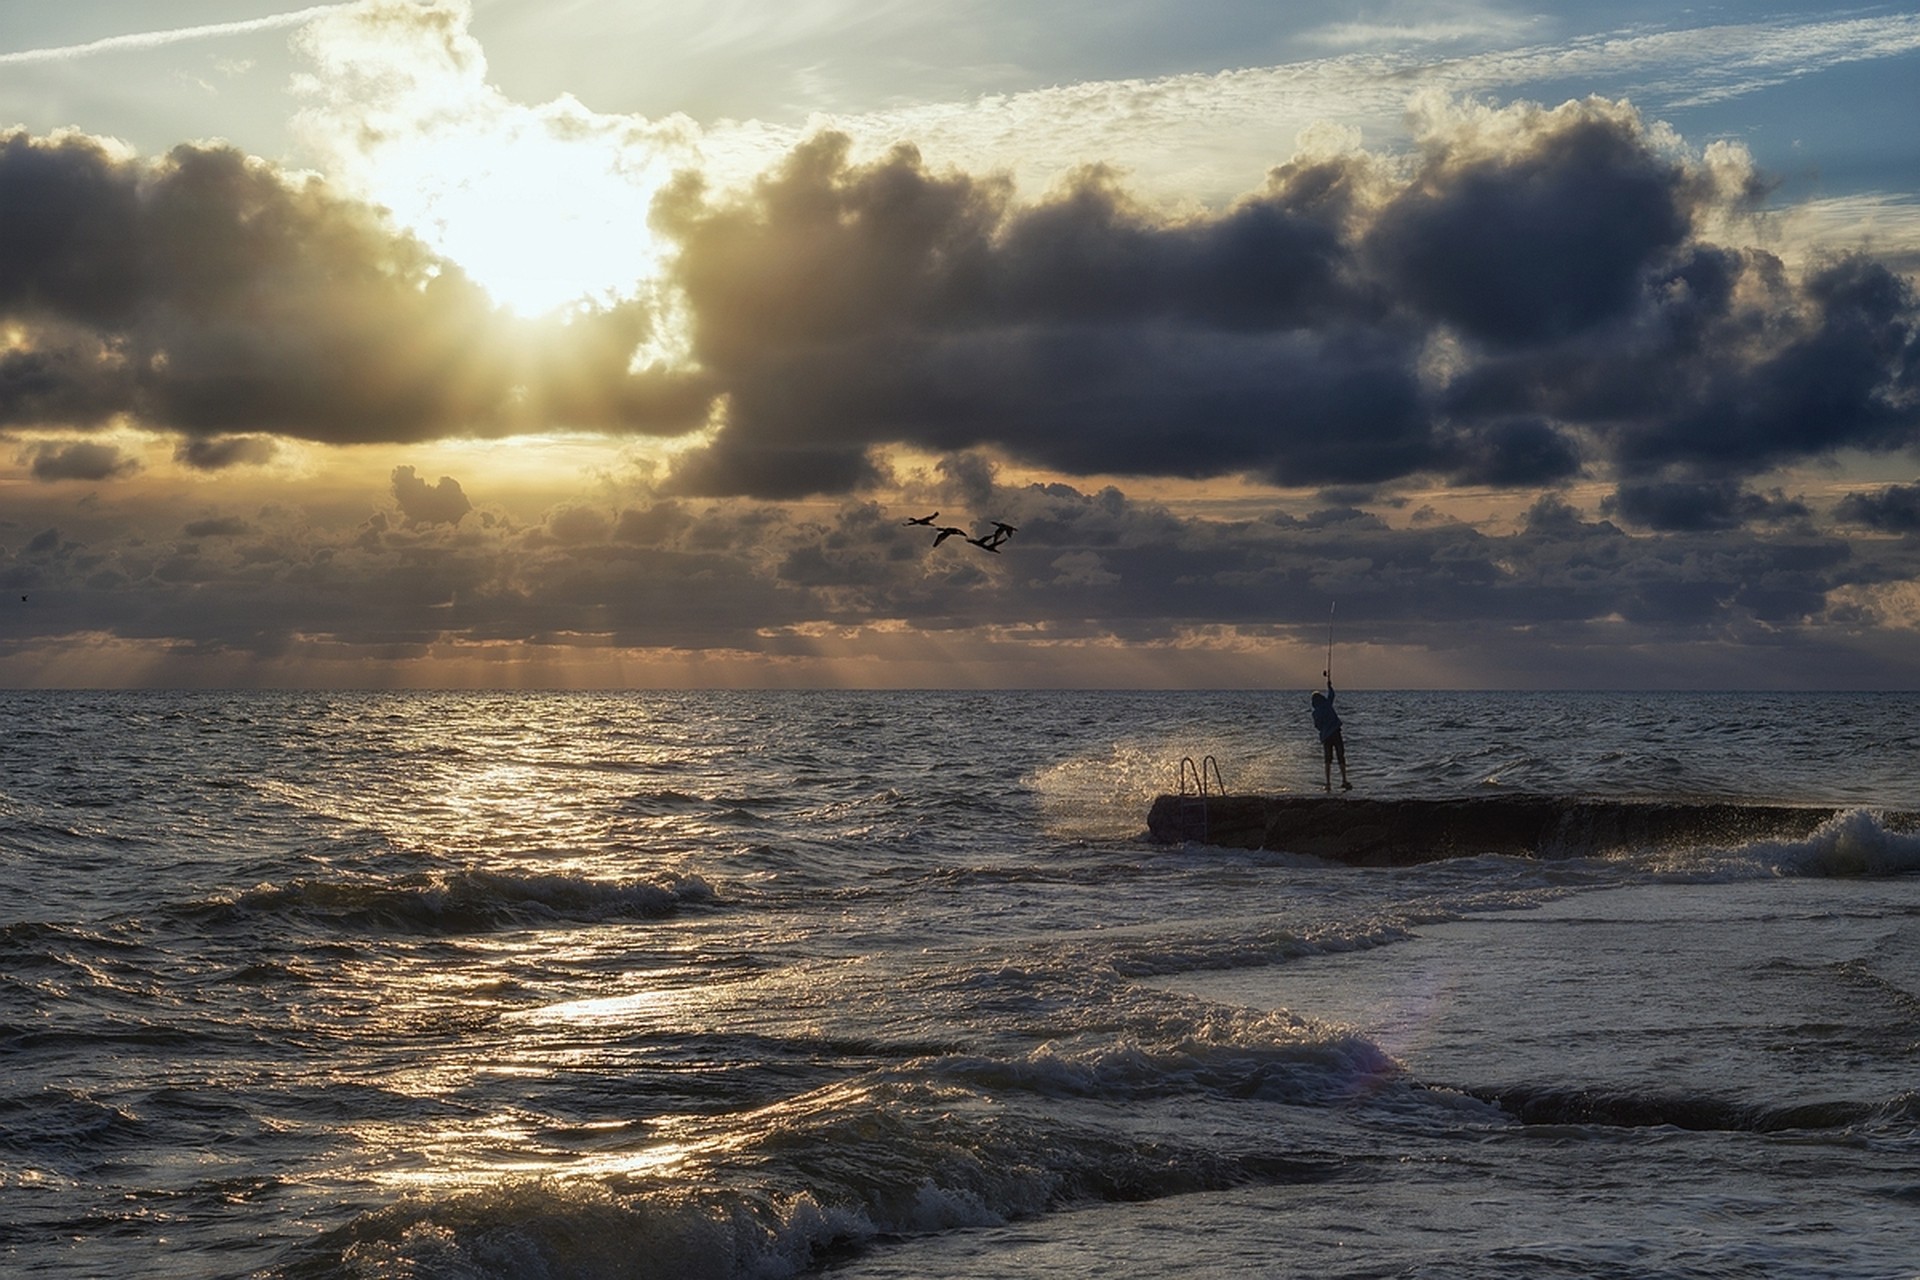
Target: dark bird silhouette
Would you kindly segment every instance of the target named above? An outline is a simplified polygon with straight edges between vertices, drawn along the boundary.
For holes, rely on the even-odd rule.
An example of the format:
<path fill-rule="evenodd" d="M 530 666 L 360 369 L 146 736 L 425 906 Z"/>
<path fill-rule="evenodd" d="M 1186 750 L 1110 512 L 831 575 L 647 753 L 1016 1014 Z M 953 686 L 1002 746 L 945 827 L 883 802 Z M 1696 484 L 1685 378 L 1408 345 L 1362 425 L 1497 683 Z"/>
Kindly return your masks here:
<path fill-rule="evenodd" d="M 940 513 L 936 511 L 928 516 L 920 518 L 910 518 L 902 523 L 906 526 L 923 526 L 932 527 L 934 521 Z"/>
<path fill-rule="evenodd" d="M 953 527 L 942 527 L 937 530 L 933 545 L 937 546 L 947 538 L 953 536 L 965 536 L 965 530 Z"/>
<path fill-rule="evenodd" d="M 991 532 L 976 538 L 969 538 L 968 541 L 988 551 L 998 552 L 1001 545 L 1007 541 L 1017 528 L 995 520 Z"/>

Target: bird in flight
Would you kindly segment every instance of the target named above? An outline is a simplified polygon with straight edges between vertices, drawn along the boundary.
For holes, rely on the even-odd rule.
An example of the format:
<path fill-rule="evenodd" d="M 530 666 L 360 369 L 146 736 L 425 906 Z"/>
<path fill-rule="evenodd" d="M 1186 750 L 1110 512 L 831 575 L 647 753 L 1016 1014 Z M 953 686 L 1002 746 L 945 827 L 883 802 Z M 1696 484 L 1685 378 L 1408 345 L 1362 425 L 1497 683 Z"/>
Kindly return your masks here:
<path fill-rule="evenodd" d="M 1016 527 L 1001 521 L 991 521 L 991 531 L 977 536 L 968 536 L 966 529 L 953 526 L 938 526 L 933 523 L 940 515 L 937 511 L 925 517 L 909 518 L 902 523 L 907 526 L 919 526 L 932 528 L 935 533 L 933 545 L 938 546 L 949 538 L 957 536 L 977 547 L 997 554 L 1004 543 L 1017 531 Z"/>
<path fill-rule="evenodd" d="M 1017 531 L 1016 527 L 994 520 L 992 532 L 976 538 L 968 538 L 967 541 L 988 551 L 998 553 L 1001 546 Z"/>

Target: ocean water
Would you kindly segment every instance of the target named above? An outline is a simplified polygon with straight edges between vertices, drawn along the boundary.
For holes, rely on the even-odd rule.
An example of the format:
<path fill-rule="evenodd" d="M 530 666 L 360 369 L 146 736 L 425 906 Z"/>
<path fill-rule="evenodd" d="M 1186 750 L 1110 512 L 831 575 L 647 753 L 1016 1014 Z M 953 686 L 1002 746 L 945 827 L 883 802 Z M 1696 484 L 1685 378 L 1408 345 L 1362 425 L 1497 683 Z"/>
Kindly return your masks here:
<path fill-rule="evenodd" d="M 1315 790 L 1321 768 L 1302 693 L 653 693 L 607 694 L 0 693 L 0 1272 L 9 1276 L 600 1277 L 1920 1277 L 1920 839 L 1883 812 L 1920 809 L 1920 697 L 1341 692 L 1357 795 L 1427 797 L 1497 792 L 1833 805 L 1845 811 L 1811 838 L 1543 860 L 1483 856 L 1357 871 L 1290 854 L 1149 843 L 1144 813 L 1186 760 L 1213 757 L 1232 791 Z"/>

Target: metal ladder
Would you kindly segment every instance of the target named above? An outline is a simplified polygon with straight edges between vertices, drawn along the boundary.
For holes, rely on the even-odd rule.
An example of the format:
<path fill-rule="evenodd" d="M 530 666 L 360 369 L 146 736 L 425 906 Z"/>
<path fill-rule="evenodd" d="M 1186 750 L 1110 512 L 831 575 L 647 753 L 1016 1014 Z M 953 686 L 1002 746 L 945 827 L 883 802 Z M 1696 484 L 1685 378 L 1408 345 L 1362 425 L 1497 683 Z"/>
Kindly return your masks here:
<path fill-rule="evenodd" d="M 1209 830 L 1208 813 L 1209 783 L 1217 788 L 1217 794 L 1223 799 L 1227 794 L 1216 758 L 1208 754 L 1197 766 L 1192 757 L 1184 757 L 1180 764 L 1178 826 L 1181 840 L 1206 843 Z"/>

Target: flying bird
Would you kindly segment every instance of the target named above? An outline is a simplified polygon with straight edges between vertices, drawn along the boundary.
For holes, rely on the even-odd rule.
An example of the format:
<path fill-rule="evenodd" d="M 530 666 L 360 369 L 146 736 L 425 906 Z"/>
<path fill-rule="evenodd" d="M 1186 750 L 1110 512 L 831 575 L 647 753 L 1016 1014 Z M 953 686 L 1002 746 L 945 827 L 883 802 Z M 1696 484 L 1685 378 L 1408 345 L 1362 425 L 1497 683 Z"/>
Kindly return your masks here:
<path fill-rule="evenodd" d="M 910 518 L 903 522 L 903 526 L 924 526 L 931 527 L 940 512 L 936 511 L 928 516 L 919 518 Z"/>
<path fill-rule="evenodd" d="M 1008 540 L 1017 529 L 1002 522 L 994 521 L 992 531 L 980 537 L 966 539 L 982 549 L 998 553 L 1000 546 Z"/>
<path fill-rule="evenodd" d="M 953 536 L 960 536 L 965 537 L 965 529 L 953 527 L 942 527 L 937 530 L 933 545 L 937 546 L 947 538 Z"/>

